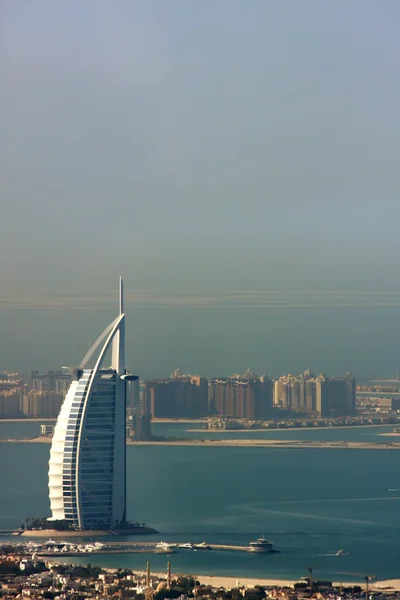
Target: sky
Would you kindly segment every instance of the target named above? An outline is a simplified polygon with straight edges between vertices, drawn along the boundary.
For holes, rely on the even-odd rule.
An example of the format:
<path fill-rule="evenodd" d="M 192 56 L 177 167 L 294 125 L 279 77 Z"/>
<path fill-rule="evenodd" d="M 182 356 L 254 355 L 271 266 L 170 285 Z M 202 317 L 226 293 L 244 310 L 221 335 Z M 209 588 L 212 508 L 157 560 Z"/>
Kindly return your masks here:
<path fill-rule="evenodd" d="M 127 291 L 128 349 L 132 368 L 145 376 L 165 375 L 177 366 L 203 374 L 227 374 L 250 367 L 277 375 L 310 367 L 335 374 L 349 369 L 358 374 L 392 374 L 398 367 L 400 286 L 397 274 L 400 171 L 398 167 L 400 86 L 398 75 L 400 5 L 394 0 L 337 0 L 328 3 L 317 0 L 201 0 L 138 0 L 102 1 L 3 0 L 0 5 L 0 188 L 2 213 L 0 243 L 0 368 L 44 369 L 77 362 L 115 313 L 118 275 L 123 275 Z"/>

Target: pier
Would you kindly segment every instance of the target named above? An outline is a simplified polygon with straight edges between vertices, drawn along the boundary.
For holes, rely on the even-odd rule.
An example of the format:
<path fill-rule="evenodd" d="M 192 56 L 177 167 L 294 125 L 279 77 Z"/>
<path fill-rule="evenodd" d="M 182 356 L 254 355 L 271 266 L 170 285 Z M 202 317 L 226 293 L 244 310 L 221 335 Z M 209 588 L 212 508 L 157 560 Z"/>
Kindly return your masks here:
<path fill-rule="evenodd" d="M 143 554 L 147 553 L 164 554 L 172 554 L 178 551 L 187 552 L 206 552 L 214 550 L 230 551 L 235 552 L 248 552 L 248 546 L 241 546 L 225 544 L 210 544 L 208 549 L 196 548 L 179 548 L 179 545 L 185 542 L 176 542 L 174 546 L 171 550 L 164 550 L 156 547 L 160 542 L 145 542 L 120 541 L 118 542 L 108 542 L 101 548 L 91 550 L 56 552 L 47 549 L 37 550 L 38 555 L 49 557 L 63 557 L 88 556 L 110 554 Z M 272 553 L 277 552 L 273 549 Z"/>

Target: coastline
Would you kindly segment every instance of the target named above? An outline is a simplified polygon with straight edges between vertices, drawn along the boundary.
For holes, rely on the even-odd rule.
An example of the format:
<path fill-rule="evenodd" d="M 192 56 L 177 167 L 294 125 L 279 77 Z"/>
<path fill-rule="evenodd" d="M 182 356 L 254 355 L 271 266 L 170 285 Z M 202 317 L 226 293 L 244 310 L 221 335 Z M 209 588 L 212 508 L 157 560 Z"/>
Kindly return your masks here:
<path fill-rule="evenodd" d="M 195 575 L 196 579 L 203 585 L 210 585 L 214 587 L 219 587 L 230 588 L 239 586 L 252 587 L 259 585 L 269 587 L 293 587 L 298 580 L 253 578 L 232 577 L 203 575 Z M 369 590 L 376 591 L 391 590 L 396 591 L 400 590 L 400 579 L 389 579 L 376 582 L 369 582 Z M 334 587 L 360 586 L 364 591 L 366 588 L 365 580 L 348 582 L 346 581 L 331 581 Z M 164 576 L 166 575 L 157 573 L 156 576 Z"/>
<path fill-rule="evenodd" d="M 0 424 L 3 423 L 14 423 L 45 422 L 54 422 L 54 424 L 57 420 L 57 416 L 52 418 L 12 418 L 0 419 Z"/>
<path fill-rule="evenodd" d="M 240 587 L 253 588 L 257 586 L 285 588 L 293 588 L 295 583 L 298 583 L 299 579 L 258 578 L 238 577 L 214 575 L 206 575 L 173 571 L 171 575 L 173 579 L 183 576 L 190 577 L 194 577 L 202 585 L 228 589 Z M 400 591 L 400 579 L 388 579 L 384 580 L 376 581 L 368 583 L 370 591 Z M 358 586 L 365 591 L 366 585 L 364 577 L 357 581 L 331 581 L 334 587 Z M 165 580 L 168 575 L 164 572 L 151 572 L 151 575 Z M 133 569 L 133 572 L 137 575 L 145 577 L 147 572 Z M 78 564 L 82 564 L 80 560 Z"/>
<path fill-rule="evenodd" d="M 187 429 L 188 432 L 206 433 L 219 433 L 244 432 L 248 433 L 253 432 L 265 432 L 270 433 L 274 432 L 289 431 L 330 430 L 335 429 L 347 429 L 367 427 L 395 427 L 397 424 L 380 423 L 382 424 L 354 425 L 345 425 L 304 427 L 297 427 L 267 428 L 239 429 L 199 429 Z M 391 435 L 386 433 L 385 433 L 377 435 Z"/>
<path fill-rule="evenodd" d="M 193 575 L 193 577 L 203 585 L 215 587 L 223 587 L 227 589 L 244 586 L 250 588 L 254 587 L 258 585 L 272 587 L 292 587 L 298 580 L 278 579 L 251 578 L 241 577 L 235 577 L 212 575 Z M 155 576 L 161 578 L 165 578 L 167 574 L 160 572 L 162 573 L 154 573 Z M 186 574 L 172 573 L 172 577 L 178 577 Z M 144 571 L 139 573 L 144 575 L 145 575 Z"/>
<path fill-rule="evenodd" d="M 152 423 L 185 423 L 183 424 L 189 423 L 193 423 L 197 424 L 202 423 L 206 423 L 208 419 L 196 419 L 184 418 L 180 419 L 160 418 L 152 418 Z"/>
<path fill-rule="evenodd" d="M 195 575 L 194 577 L 203 585 L 209 585 L 215 587 L 234 588 L 232 587 L 243 586 L 251 588 L 258 585 L 268 587 L 293 587 L 298 581 L 298 579 L 272 579 L 256 578 L 234 577 L 203 575 Z M 376 582 L 369 582 L 369 589 L 372 591 L 385 590 L 391 590 L 396 591 L 400 590 L 400 579 L 389 579 Z M 332 581 L 334 587 L 360 586 L 365 591 L 366 585 L 364 578 L 360 581 L 345 582 L 339 581 Z M 166 577 L 165 573 L 153 573 L 158 577 Z M 178 573 L 171 575 L 177 577 Z"/>
<path fill-rule="evenodd" d="M 26 530 L 13 534 L 17 537 L 24 537 L 51 538 L 49 539 L 58 538 L 68 538 L 75 537 L 77 538 L 90 537 L 127 536 L 157 534 L 158 532 L 154 529 L 150 527 L 138 527 L 134 529 L 118 530 L 104 530 L 82 531 L 61 531 L 49 529 L 37 530 Z"/>
<path fill-rule="evenodd" d="M 292 448 L 349 449 L 388 450 L 400 450 L 400 442 L 382 443 L 377 443 L 346 441 L 322 441 L 300 440 L 251 439 L 229 439 L 207 440 L 199 439 L 187 440 L 183 440 L 136 441 L 128 440 L 126 445 L 133 446 L 185 446 L 208 447 L 247 447 L 270 448 Z M 44 443 L 51 444 L 52 437 L 35 437 L 31 438 L 14 439 L 0 438 L 0 443 Z"/>

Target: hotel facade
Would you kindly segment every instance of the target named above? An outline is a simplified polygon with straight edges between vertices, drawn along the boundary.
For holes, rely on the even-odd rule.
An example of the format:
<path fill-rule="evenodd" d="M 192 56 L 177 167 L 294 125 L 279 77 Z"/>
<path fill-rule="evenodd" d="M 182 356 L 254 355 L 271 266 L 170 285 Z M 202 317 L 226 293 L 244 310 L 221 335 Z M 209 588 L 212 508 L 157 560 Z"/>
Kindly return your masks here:
<path fill-rule="evenodd" d="M 65 520 L 74 528 L 79 530 L 108 529 L 123 525 L 126 521 L 126 394 L 127 382 L 138 377 L 126 374 L 125 363 L 125 317 L 123 303 L 123 284 L 120 278 L 119 315 L 104 331 L 89 350 L 79 367 L 72 370 L 72 382 L 62 405 L 54 431 L 49 459 L 49 493 L 52 516 L 48 521 Z M 111 366 L 104 367 L 103 362 L 111 349 Z M 93 368 L 88 368 L 89 361 L 97 356 Z"/>

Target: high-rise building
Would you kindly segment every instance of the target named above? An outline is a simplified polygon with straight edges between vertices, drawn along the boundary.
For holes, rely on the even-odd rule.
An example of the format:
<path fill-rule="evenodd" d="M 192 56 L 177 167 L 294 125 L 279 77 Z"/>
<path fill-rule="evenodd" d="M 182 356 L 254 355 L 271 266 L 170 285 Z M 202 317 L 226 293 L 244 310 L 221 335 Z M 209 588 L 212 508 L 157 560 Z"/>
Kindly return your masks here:
<path fill-rule="evenodd" d="M 37 371 L 31 371 L 31 390 L 42 393 L 47 392 L 66 393 L 71 383 L 71 375 L 69 372 L 52 370 L 45 373 L 40 373 Z"/>
<path fill-rule="evenodd" d="M 332 417 L 342 415 L 350 414 L 355 411 L 356 385 L 355 379 L 350 372 L 343 377 L 339 378 L 334 378 L 328 377 L 323 374 L 319 375 L 316 379 L 316 410 L 320 417 Z"/>
<path fill-rule="evenodd" d="M 354 377 L 349 373 L 340 378 L 328 377 L 323 374 L 316 376 L 309 370 L 299 375 L 286 375 L 274 382 L 274 405 L 287 410 L 305 413 L 315 417 L 334 417 L 353 413 L 355 409 L 356 385 Z"/>
<path fill-rule="evenodd" d="M 221 416 L 237 418 L 244 418 L 256 420 L 271 416 L 273 393 L 273 381 L 266 376 L 259 377 L 250 370 L 247 370 L 243 375 L 238 374 L 225 378 L 212 378 L 209 382 L 209 402 L 210 412 Z"/>
<path fill-rule="evenodd" d="M 0 419 L 3 419 L 13 417 L 19 417 L 21 414 L 21 395 L 18 390 L 14 391 L 12 390 L 8 392 L 2 392 L 0 395 Z"/>
<path fill-rule="evenodd" d="M 165 418 L 198 417 L 206 415 L 208 411 L 208 388 L 207 381 L 204 377 L 183 374 L 178 368 L 172 374 L 170 378 L 145 380 L 143 391 L 143 403 L 144 413 L 150 415 L 154 418 Z"/>
<path fill-rule="evenodd" d="M 5 372 L 0 374 L 0 419 L 22 416 L 22 402 L 24 391 L 24 383 L 22 377 L 17 373 Z"/>
<path fill-rule="evenodd" d="M 30 418 L 57 418 L 64 400 L 64 395 L 61 393 L 46 391 L 42 392 L 30 391 L 22 397 L 21 410 L 24 415 Z"/>
<path fill-rule="evenodd" d="M 49 465 L 49 491 L 52 516 L 50 520 L 66 520 L 73 527 L 80 530 L 103 528 L 111 528 L 126 522 L 126 391 L 127 381 L 137 379 L 132 375 L 127 375 L 125 367 L 125 317 L 123 307 L 123 285 L 120 279 L 119 315 L 104 331 L 92 346 L 79 367 L 71 370 L 72 382 L 60 411 L 53 435 Z M 107 369 L 102 363 L 111 348 L 111 366 Z M 93 369 L 87 366 L 89 361 L 98 352 Z"/>

